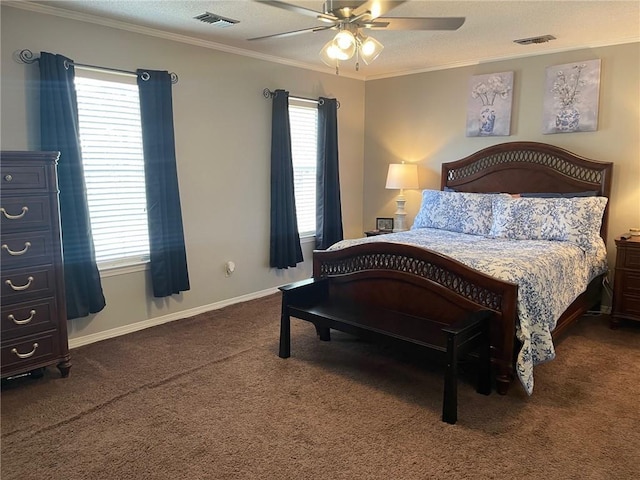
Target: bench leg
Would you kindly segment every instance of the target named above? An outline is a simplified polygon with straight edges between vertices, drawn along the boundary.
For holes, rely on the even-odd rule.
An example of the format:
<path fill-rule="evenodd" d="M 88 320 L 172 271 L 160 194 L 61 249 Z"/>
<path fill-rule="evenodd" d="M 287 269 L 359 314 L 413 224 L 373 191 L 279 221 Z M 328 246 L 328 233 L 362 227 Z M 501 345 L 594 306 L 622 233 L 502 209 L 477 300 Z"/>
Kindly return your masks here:
<path fill-rule="evenodd" d="M 284 358 L 290 357 L 290 317 L 287 309 L 283 302 L 282 310 L 281 315 L 280 338 L 279 347 L 279 357 Z"/>
<path fill-rule="evenodd" d="M 444 386 L 444 395 L 443 402 L 442 421 L 451 424 L 455 424 L 457 420 L 457 357 L 458 355 L 457 340 L 454 334 L 447 334 L 446 368 Z"/>
<path fill-rule="evenodd" d="M 322 327 L 314 324 L 315 326 L 316 331 L 321 341 L 330 341 L 330 328 L 328 327 Z"/>
<path fill-rule="evenodd" d="M 478 379 L 477 392 L 486 395 L 490 395 L 492 387 L 491 385 L 492 381 L 491 372 L 491 352 L 488 320 L 487 317 L 484 321 L 481 338 L 481 344 L 479 354 L 480 367 L 478 373 Z"/>

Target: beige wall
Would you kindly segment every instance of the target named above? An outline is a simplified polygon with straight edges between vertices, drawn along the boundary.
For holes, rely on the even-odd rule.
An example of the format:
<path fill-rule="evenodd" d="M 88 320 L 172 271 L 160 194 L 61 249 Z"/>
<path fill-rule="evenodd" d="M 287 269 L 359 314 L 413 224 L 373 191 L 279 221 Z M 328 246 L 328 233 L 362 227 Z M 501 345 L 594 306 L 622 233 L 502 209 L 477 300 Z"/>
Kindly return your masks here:
<path fill-rule="evenodd" d="M 393 216 L 397 191 L 384 190 L 387 164 L 404 161 L 420 163 L 420 188 L 440 188 L 440 167 L 443 162 L 455 160 L 490 145 L 510 141 L 536 141 L 550 143 L 592 159 L 614 162 L 608 242 L 610 261 L 613 266 L 615 247 L 612 239 L 640 223 L 640 42 L 622 45 L 530 57 L 466 67 L 366 82 L 365 124 L 364 221 L 365 228 L 373 228 L 376 216 Z M 598 129 L 594 132 L 542 135 L 542 109 L 546 66 L 601 58 L 601 76 Z M 507 137 L 466 137 L 466 94 L 470 76 L 514 70 L 514 98 L 512 116 L 511 135 Z M 406 191 L 409 225 L 420 207 L 420 191 Z"/>
<path fill-rule="evenodd" d="M 325 74 L 221 52 L 206 48 L 4 6 L 1 11 L 2 68 L 1 97 L 1 149 L 38 149 L 38 96 L 35 80 L 38 74 L 38 65 L 24 65 L 12 60 L 14 52 L 27 48 L 38 54 L 41 50 L 63 54 L 79 62 L 132 70 L 139 67 L 172 71 L 178 74 L 179 82 L 173 89 L 176 148 L 191 290 L 180 295 L 160 300 L 151 298 L 147 272 L 137 272 L 103 278 L 107 307 L 99 314 L 69 322 L 70 338 L 74 339 L 187 310 L 191 310 L 267 290 L 311 275 L 310 259 L 313 244 L 303 244 L 305 263 L 296 268 L 280 272 L 269 268 L 269 195 L 271 102 L 262 96 L 263 89 L 283 88 L 295 95 L 316 98 L 320 95 L 337 98 L 341 105 L 338 116 L 344 227 L 347 235 L 356 236 L 362 232 L 362 190 L 364 82 L 335 75 L 329 71 Z M 236 263 L 235 275 L 225 278 L 224 263 L 230 259 Z"/>

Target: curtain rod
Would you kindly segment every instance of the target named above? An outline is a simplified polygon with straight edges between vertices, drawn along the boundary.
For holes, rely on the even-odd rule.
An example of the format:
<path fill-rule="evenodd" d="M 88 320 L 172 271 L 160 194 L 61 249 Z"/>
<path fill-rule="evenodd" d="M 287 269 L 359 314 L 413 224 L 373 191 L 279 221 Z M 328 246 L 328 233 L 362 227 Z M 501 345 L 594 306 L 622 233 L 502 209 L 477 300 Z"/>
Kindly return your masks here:
<path fill-rule="evenodd" d="M 289 98 L 299 101 L 315 103 L 321 105 L 324 103 L 322 99 L 315 99 L 290 95 Z M 275 91 L 271 91 L 267 88 L 266 87 L 263 91 L 263 95 L 266 99 L 271 98 L 275 95 Z M 337 108 L 340 108 L 340 103 L 341 102 L 337 101 Z"/>
<path fill-rule="evenodd" d="M 138 76 L 136 72 L 125 70 L 108 67 L 77 63 L 72 61 L 68 63 L 65 59 L 65 66 L 72 66 L 92 70 L 104 71 L 122 74 L 134 76 Z M 30 64 L 39 61 L 39 57 L 34 57 L 33 53 L 27 49 L 23 49 L 18 54 L 18 59 L 21 63 Z M 172 85 L 178 83 L 178 76 L 174 72 L 170 72 L 171 81 Z M 143 72 L 142 76 L 143 80 L 148 80 L 150 74 Z"/>

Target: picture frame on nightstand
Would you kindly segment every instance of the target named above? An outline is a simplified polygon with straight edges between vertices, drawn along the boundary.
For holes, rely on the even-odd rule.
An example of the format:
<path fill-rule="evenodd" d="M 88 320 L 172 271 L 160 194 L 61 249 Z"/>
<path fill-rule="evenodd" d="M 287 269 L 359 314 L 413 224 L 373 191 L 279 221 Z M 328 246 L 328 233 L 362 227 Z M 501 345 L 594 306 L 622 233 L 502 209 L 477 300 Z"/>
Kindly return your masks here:
<path fill-rule="evenodd" d="M 389 232 L 393 231 L 394 225 L 394 218 L 379 217 L 377 218 L 376 219 L 376 230 L 384 232 Z"/>

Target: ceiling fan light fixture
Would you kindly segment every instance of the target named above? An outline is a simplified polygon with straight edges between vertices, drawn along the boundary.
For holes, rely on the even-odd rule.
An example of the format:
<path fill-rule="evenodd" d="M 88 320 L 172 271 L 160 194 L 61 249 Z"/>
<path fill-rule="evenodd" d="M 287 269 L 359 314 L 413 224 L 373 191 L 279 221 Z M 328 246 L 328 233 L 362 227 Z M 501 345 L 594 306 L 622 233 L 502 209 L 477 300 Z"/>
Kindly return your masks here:
<path fill-rule="evenodd" d="M 350 57 L 338 47 L 332 39 L 324 45 L 320 52 L 320 56 L 322 60 L 327 66 L 336 68 L 340 61 L 348 60 Z"/>
<path fill-rule="evenodd" d="M 360 50 L 360 55 L 367 66 L 372 62 L 379 56 L 382 51 L 384 47 L 380 42 L 375 39 L 371 37 L 363 37 L 360 43 L 359 52 Z"/>
<path fill-rule="evenodd" d="M 320 56 L 324 63 L 332 67 L 336 66 L 336 61 L 342 61 L 351 59 L 354 55 L 358 47 L 356 37 L 349 31 L 345 30 L 341 30 L 334 38 L 324 45 L 320 52 Z"/>
<path fill-rule="evenodd" d="M 355 48 L 356 40 L 354 36 L 350 31 L 346 30 L 341 30 L 334 38 L 334 42 L 339 48 L 345 52 Z"/>
<path fill-rule="evenodd" d="M 355 34 L 349 30 L 343 29 L 338 32 L 335 37 L 324 45 L 320 52 L 320 56 L 323 62 L 328 66 L 336 68 L 338 74 L 339 62 L 349 60 L 355 55 L 356 57 L 356 70 L 359 70 L 359 59 L 361 58 L 366 65 L 371 64 L 380 54 L 384 47 L 381 43 L 372 37 L 367 37 L 357 30 Z"/>

